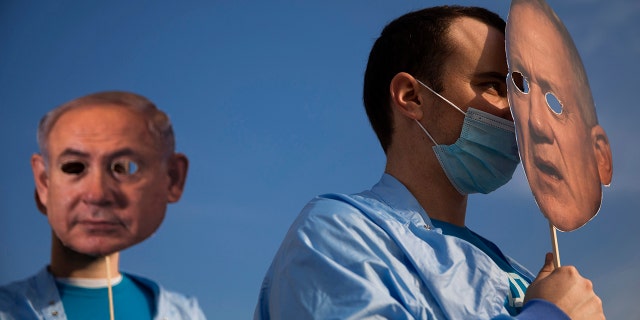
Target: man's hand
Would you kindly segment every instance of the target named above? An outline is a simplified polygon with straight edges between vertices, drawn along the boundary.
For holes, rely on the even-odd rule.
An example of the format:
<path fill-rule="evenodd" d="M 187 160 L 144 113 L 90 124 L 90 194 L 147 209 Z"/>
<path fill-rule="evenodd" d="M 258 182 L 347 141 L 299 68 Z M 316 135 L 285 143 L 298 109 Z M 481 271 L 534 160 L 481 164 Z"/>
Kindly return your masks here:
<path fill-rule="evenodd" d="M 552 253 L 547 253 L 545 259 L 545 263 L 535 280 L 527 289 L 524 302 L 534 299 L 544 299 L 556 305 L 562 310 L 572 319 L 605 319 L 603 311 L 601 299 L 597 296 L 593 290 L 593 286 L 591 281 L 581 276 L 575 267 L 571 266 L 564 266 L 554 270 Z"/>

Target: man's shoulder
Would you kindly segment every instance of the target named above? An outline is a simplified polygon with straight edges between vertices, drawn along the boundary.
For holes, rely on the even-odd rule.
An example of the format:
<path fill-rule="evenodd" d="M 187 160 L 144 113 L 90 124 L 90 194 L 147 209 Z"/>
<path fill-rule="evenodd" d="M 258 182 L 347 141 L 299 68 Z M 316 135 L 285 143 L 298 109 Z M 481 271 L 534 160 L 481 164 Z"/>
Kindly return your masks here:
<path fill-rule="evenodd" d="M 392 218 L 383 217 L 389 209 L 382 208 L 373 208 L 383 206 L 377 200 L 363 193 L 349 195 L 345 194 L 332 193 L 317 196 L 306 205 L 289 229 L 275 258 L 276 264 L 293 259 L 305 259 L 319 255 L 347 264 L 358 258 L 362 254 L 372 254 L 370 247 L 375 246 L 383 246 L 387 249 L 379 253 L 385 256 L 391 253 L 386 251 L 395 248 L 393 236 L 379 220 Z"/>
<path fill-rule="evenodd" d="M 39 280 L 41 281 L 47 276 L 45 267 L 37 273 L 22 279 L 16 280 L 1 286 L 0 287 L 0 304 L 23 297 L 34 291 L 38 291 L 37 288 Z"/>
<path fill-rule="evenodd" d="M 363 205 L 373 200 L 368 197 L 363 196 L 364 192 L 356 194 L 330 193 L 319 195 L 312 199 L 305 207 L 302 211 L 302 213 L 308 212 L 309 214 L 318 215 L 322 215 L 339 213 L 343 213 L 347 214 L 360 212 Z"/>
<path fill-rule="evenodd" d="M 309 202 L 302 210 L 292 226 L 293 229 L 305 229 L 313 233 L 315 229 L 319 232 L 323 232 L 327 229 L 336 229 L 353 228 L 358 226 L 367 227 L 371 227 L 373 223 L 371 216 L 386 211 L 382 207 L 378 200 L 370 196 L 366 191 L 362 193 L 354 194 L 328 193 L 317 196 Z"/>
<path fill-rule="evenodd" d="M 30 283 L 35 276 L 31 276 L 31 277 L 14 281 L 1 286 L 0 287 L 0 311 L 5 309 L 4 307 L 15 303 L 15 301 L 21 297 L 24 297 L 31 286 Z"/>
<path fill-rule="evenodd" d="M 56 287 L 51 277 L 45 267 L 37 273 L 24 279 L 14 281 L 0 287 L 0 319 L 13 319 L 34 318 L 45 309 L 55 310 L 57 306 L 56 302 L 59 300 Z"/>

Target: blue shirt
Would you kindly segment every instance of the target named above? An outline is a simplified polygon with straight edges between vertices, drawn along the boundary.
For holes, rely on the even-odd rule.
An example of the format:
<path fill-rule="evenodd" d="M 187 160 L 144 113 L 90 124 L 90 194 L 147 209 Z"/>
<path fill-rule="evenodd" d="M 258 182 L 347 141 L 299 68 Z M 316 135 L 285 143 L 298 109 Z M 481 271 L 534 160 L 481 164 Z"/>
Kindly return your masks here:
<path fill-rule="evenodd" d="M 93 287 L 87 287 L 56 281 L 56 285 L 64 307 L 65 312 L 70 319 L 109 319 L 110 315 L 109 304 L 109 295 L 107 286 Z M 112 292 L 114 308 L 114 319 L 121 319 L 152 320 L 155 308 L 153 291 L 140 283 L 136 282 L 130 275 L 123 274 L 120 282 L 112 286 Z"/>
<path fill-rule="evenodd" d="M 457 237 L 444 235 L 441 229 L 435 227 L 415 198 L 398 180 L 386 173 L 372 189 L 355 195 L 331 194 L 316 197 L 304 208 L 289 230 L 264 279 L 254 315 L 254 319 L 359 319 L 374 316 L 391 319 L 488 319 L 511 318 L 504 302 L 510 294 L 509 275 L 484 252 L 472 244 Z M 518 319 L 569 319 L 559 308 L 543 300 L 533 300 L 525 305 Z M 505 255 L 509 264 L 530 282 L 534 275 Z"/>
<path fill-rule="evenodd" d="M 505 300 L 505 307 L 510 315 L 516 315 L 521 312 L 526 290 L 531 281 L 527 275 L 521 273 L 510 264 L 508 259 L 503 254 L 496 245 L 466 227 L 461 227 L 442 221 L 431 219 L 435 227 L 441 229 L 443 234 L 460 238 L 472 244 L 490 257 L 502 270 L 506 272 L 509 277 L 510 290 L 508 296 Z"/>
<path fill-rule="evenodd" d="M 47 270 L 47 268 L 43 268 L 40 272 L 29 278 L 0 287 L 0 320 L 29 320 L 33 319 L 60 320 L 66 320 L 67 318 L 54 278 Z M 196 299 L 192 297 L 188 297 L 181 294 L 166 290 L 156 283 L 146 278 L 131 275 L 127 275 L 137 282 L 152 291 L 156 308 L 154 318 L 158 320 L 165 319 L 177 320 L 184 319 L 206 319 Z"/>

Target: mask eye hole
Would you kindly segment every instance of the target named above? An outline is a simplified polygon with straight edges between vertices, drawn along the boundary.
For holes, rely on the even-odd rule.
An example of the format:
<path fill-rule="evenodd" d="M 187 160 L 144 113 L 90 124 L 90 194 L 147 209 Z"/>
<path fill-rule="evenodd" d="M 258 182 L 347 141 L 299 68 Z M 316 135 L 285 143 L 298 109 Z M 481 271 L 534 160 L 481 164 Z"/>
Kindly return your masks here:
<path fill-rule="evenodd" d="M 119 160 L 112 163 L 110 168 L 112 173 L 117 176 L 130 176 L 138 172 L 139 167 L 138 166 L 134 161 L 126 160 Z"/>
<path fill-rule="evenodd" d="M 547 104 L 552 111 L 557 114 L 561 114 L 563 109 L 562 104 L 560 101 L 552 92 L 549 92 L 545 94 L 545 99 L 547 103 Z"/>
<path fill-rule="evenodd" d="M 84 171 L 86 167 L 82 162 L 66 162 L 68 163 L 63 163 L 60 168 L 64 173 L 69 174 L 78 175 L 84 172 Z"/>
<path fill-rule="evenodd" d="M 513 83 L 516 87 L 521 93 L 528 94 L 529 92 L 529 86 L 528 81 L 525 76 L 521 73 L 516 71 L 511 73 Z"/>

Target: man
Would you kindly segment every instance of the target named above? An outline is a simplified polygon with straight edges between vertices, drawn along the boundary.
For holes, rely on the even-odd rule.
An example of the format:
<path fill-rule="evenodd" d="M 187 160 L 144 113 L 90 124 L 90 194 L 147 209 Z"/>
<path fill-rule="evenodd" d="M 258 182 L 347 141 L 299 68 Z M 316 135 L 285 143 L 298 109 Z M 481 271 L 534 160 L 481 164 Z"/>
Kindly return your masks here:
<path fill-rule="evenodd" d="M 510 119 L 505 82 L 507 69 L 504 46 L 504 21 L 498 16 L 481 8 L 445 6 L 426 9 L 406 14 L 387 25 L 371 50 L 364 80 L 364 101 L 368 116 L 387 156 L 385 174 L 372 189 L 353 195 L 331 194 L 318 197 L 307 205 L 289 230 L 264 279 L 254 317 L 258 319 L 350 319 L 373 318 L 398 319 L 480 319 L 517 317 L 521 319 L 543 318 L 548 319 L 595 319 L 603 317 L 601 302 L 591 288 L 591 283 L 579 275 L 575 268 L 566 266 L 553 271 L 551 254 L 547 254 L 544 266 L 535 280 L 529 272 L 501 253 L 495 245 L 465 227 L 467 193 L 490 192 L 508 181 L 518 162 L 513 123 Z"/>
<path fill-rule="evenodd" d="M 518 130 L 517 135 L 524 168 L 535 198 L 544 215 L 560 230 L 573 231 L 586 223 L 599 211 L 602 195 L 601 184 L 609 185 L 612 177 L 612 156 L 607 136 L 603 128 L 598 123 L 594 104 L 587 78 L 578 53 L 567 30 L 552 10 L 544 1 L 535 0 L 517 1 L 512 2 L 507 29 L 507 56 L 510 69 L 509 96 Z M 561 110 L 552 110 L 552 95 L 561 102 Z M 517 86 L 514 79 L 523 85 Z"/>
<path fill-rule="evenodd" d="M 38 128 L 38 139 L 40 154 L 33 155 L 31 161 L 36 187 L 36 200 L 38 207 L 47 218 L 52 230 L 51 259 L 48 266 L 32 277 L 0 288 L 0 319 L 139 319 L 205 319 L 196 300 L 164 289 L 153 281 L 119 271 L 119 252 L 144 240 L 156 231 L 164 217 L 167 205 L 179 200 L 183 192 L 189 161 L 183 154 L 175 153 L 174 134 L 168 117 L 146 98 L 128 92 L 102 92 L 81 97 L 56 108 L 43 117 Z"/>

